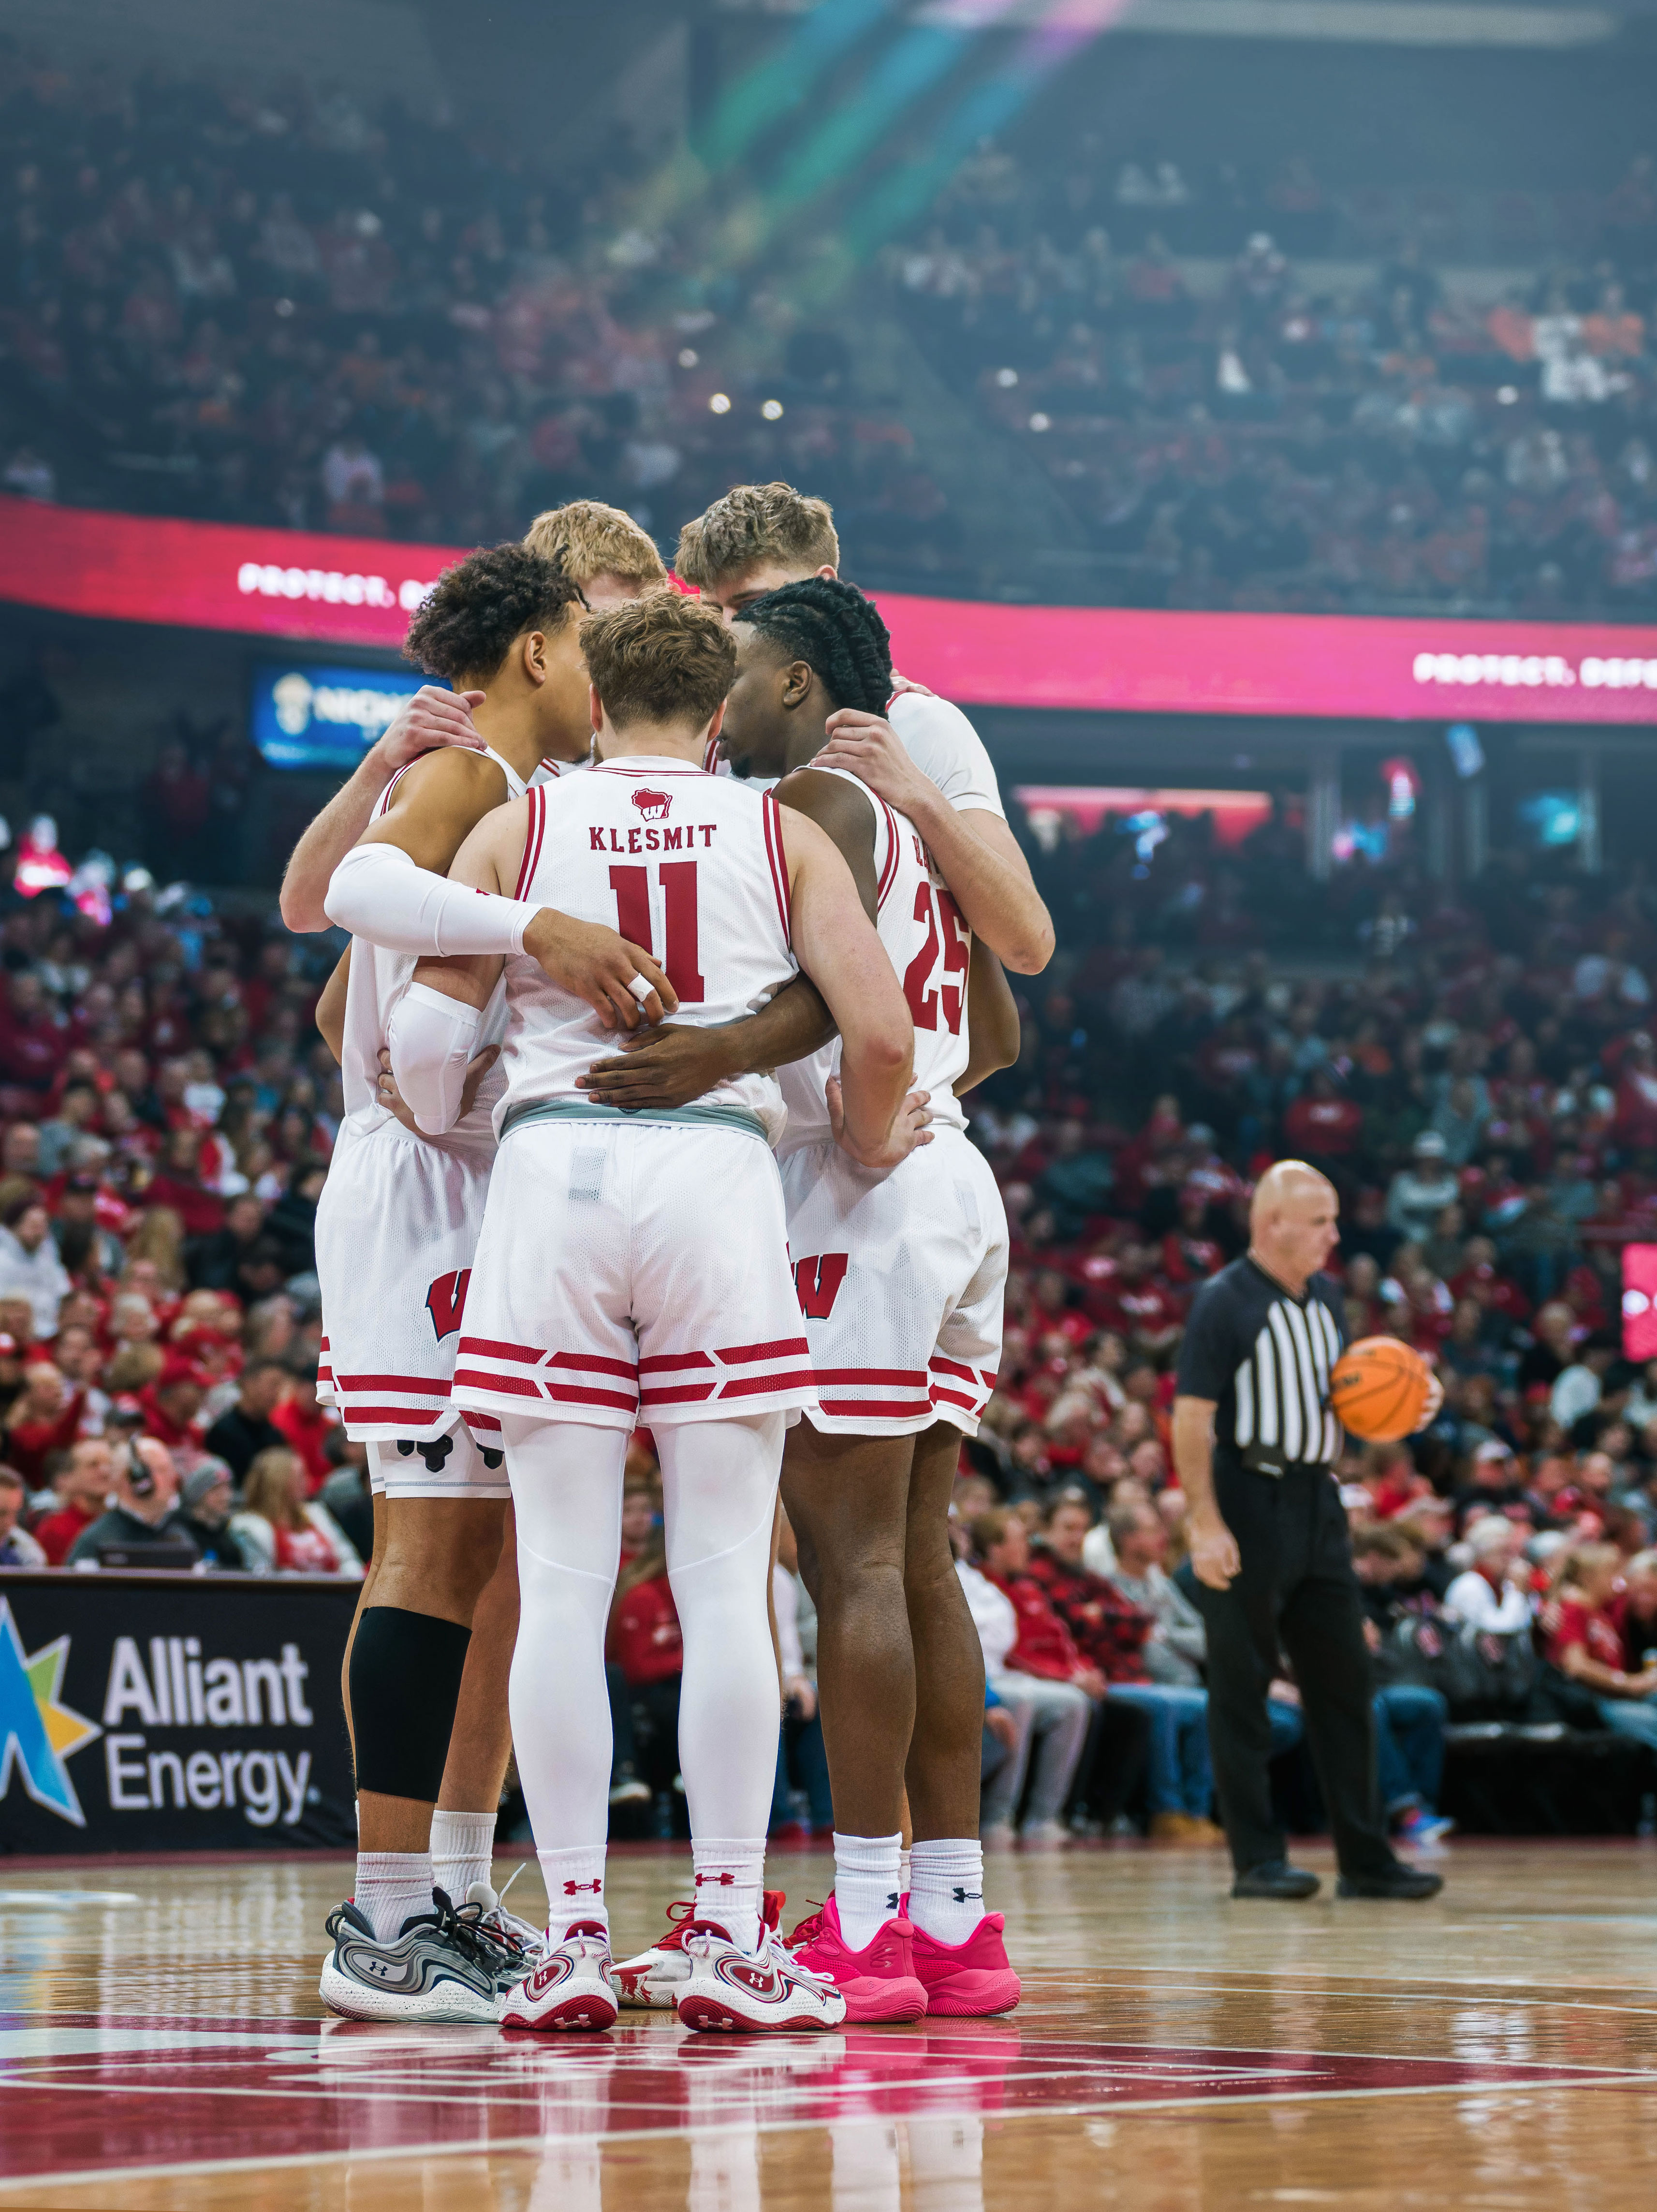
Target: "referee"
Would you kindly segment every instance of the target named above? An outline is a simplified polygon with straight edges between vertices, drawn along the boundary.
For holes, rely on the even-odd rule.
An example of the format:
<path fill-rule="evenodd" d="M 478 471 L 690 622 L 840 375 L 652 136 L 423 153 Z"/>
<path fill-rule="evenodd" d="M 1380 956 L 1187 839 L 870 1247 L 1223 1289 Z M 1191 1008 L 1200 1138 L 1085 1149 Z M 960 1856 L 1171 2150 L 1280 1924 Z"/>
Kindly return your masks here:
<path fill-rule="evenodd" d="M 1318 1891 L 1317 1875 L 1287 1863 L 1285 1834 L 1272 1814 L 1267 1695 L 1284 1649 L 1294 1667 L 1311 1752 L 1332 1824 L 1343 1898 L 1423 1899 L 1437 1893 L 1442 1877 L 1399 1862 L 1388 1842 L 1376 1781 L 1371 1672 L 1345 1516 L 1331 1471 L 1342 1432 L 1328 1406 L 1330 1372 L 1345 1340 L 1336 1291 L 1320 1272 L 1338 1239 L 1336 1193 L 1326 1177 L 1302 1162 L 1278 1162 L 1261 1177 L 1252 1204 L 1248 1253 L 1201 1285 L 1193 1304 L 1180 1359 L 1174 1414 L 1174 1456 L 1187 1504 L 1191 1554 L 1207 1630 L 1208 1721 L 1217 1796 L 1235 1869 L 1233 1897 L 1302 1899 Z"/>

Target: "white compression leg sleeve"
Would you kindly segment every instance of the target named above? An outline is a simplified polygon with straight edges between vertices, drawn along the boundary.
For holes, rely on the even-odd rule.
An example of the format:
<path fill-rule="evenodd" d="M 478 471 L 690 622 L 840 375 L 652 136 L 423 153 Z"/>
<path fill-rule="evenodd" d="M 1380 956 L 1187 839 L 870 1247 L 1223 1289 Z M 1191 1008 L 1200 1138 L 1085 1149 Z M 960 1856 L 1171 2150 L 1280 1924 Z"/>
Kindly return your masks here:
<path fill-rule="evenodd" d="M 432 957 L 522 952 L 525 929 L 539 908 L 535 903 L 485 893 L 420 868 L 410 855 L 390 843 L 378 842 L 355 847 L 337 866 L 324 899 L 325 911 L 334 923 L 389 951 Z"/>
<path fill-rule="evenodd" d="M 501 1430 L 516 1516 L 521 1614 L 510 1676 L 509 1705 L 518 1766 L 537 1848 L 542 1852 L 604 1846 L 607 1836 L 612 1737 L 604 1667 L 604 1638 L 610 1600 L 618 1569 L 623 1467 L 628 1438 L 624 1430 L 507 1418 Z"/>
<path fill-rule="evenodd" d="M 392 1074 L 400 1093 L 423 1133 L 434 1136 L 446 1133 L 460 1117 L 466 1073 L 475 1052 L 482 1017 L 479 1009 L 423 984 L 412 982 L 395 1006 L 386 1031 Z"/>
<path fill-rule="evenodd" d="M 665 1530 L 670 1580 L 684 1642 L 678 1741 L 693 1839 L 764 1839 L 774 1782 L 780 1717 L 779 1683 L 768 1607 L 771 1540 L 786 1416 L 775 1413 L 730 1420 L 662 1425 L 654 1432 L 663 1466 Z"/>

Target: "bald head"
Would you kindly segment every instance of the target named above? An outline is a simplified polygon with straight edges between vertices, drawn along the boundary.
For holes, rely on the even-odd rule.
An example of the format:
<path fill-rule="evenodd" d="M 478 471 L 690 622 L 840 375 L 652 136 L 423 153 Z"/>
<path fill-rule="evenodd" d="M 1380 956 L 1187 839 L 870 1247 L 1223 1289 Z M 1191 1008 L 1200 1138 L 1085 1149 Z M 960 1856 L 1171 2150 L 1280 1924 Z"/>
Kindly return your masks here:
<path fill-rule="evenodd" d="M 1303 1161 L 1284 1161 L 1274 1164 L 1259 1180 L 1250 1209 L 1250 1251 L 1256 1262 L 1298 1296 L 1312 1275 L 1322 1269 L 1338 1239 L 1338 1200 L 1329 1179 Z"/>

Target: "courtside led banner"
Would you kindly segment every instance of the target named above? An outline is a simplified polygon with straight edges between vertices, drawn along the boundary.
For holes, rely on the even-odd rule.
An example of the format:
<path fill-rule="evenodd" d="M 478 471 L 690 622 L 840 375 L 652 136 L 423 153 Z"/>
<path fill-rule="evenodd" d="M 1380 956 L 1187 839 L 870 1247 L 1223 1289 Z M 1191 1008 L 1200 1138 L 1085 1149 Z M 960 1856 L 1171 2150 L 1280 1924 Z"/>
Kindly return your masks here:
<path fill-rule="evenodd" d="M 882 592 L 880 599 L 902 672 L 962 704 L 1061 709 L 1358 717 L 1389 720 L 1631 724 L 1657 722 L 1657 627 L 1017 606 Z M 111 514 L 0 498 L 0 599 L 81 615 L 396 650 L 412 611 L 458 549 Z"/>

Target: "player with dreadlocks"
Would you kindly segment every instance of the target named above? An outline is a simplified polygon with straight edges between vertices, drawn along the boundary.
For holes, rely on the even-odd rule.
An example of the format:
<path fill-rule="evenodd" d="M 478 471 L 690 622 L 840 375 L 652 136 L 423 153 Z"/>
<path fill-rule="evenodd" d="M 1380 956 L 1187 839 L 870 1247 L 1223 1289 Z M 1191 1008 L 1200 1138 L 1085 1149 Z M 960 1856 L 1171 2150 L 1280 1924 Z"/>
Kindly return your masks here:
<path fill-rule="evenodd" d="M 932 1126 L 907 1156 L 861 1166 L 841 1148 L 837 1043 L 779 1071 L 789 1120 L 780 1152 L 792 1257 L 820 1396 L 786 1443 L 781 1489 L 818 1611 L 821 1706 L 835 1811 L 835 1887 L 826 1907 L 792 1938 L 802 1963 L 841 1986 L 852 2022 L 1004 2011 L 1018 2000 L 998 1916 L 984 1917 L 978 1824 L 984 1682 L 980 1647 L 954 1566 L 946 1521 L 962 1436 L 974 1434 L 999 1361 L 1008 1234 L 998 1191 L 981 1154 L 967 1140 L 958 1094 L 1017 1056 L 1017 1014 L 998 963 L 972 935 L 913 827 L 847 770 L 817 764 L 830 716 L 845 708 L 878 714 L 892 690 L 889 635 L 871 602 L 839 579 L 812 576 L 756 599 L 733 624 L 739 653 L 719 747 L 739 777 L 780 778 L 778 800 L 810 816 L 838 844 L 905 992 L 915 1027 L 914 1108 Z M 668 2002 L 678 1962 L 671 1941 L 617 1969 L 634 2002 Z M 900 1914 L 901 1823 L 906 1778 L 913 1830 L 911 1921 Z"/>

